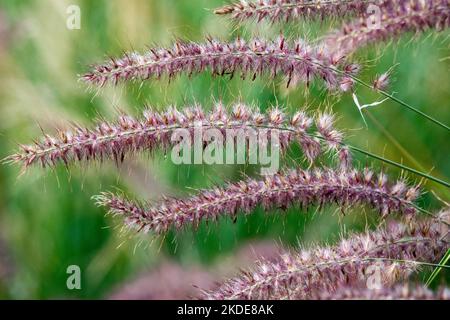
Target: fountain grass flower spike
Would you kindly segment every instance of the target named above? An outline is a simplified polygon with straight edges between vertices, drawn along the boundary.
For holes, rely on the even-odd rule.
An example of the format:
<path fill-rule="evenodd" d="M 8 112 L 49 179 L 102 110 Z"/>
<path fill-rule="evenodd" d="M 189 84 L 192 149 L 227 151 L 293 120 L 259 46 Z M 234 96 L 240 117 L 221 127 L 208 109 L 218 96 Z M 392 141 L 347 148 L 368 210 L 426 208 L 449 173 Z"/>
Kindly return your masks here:
<path fill-rule="evenodd" d="M 289 20 L 323 19 L 332 17 L 333 18 L 339 17 L 350 14 L 362 14 L 366 12 L 369 4 L 378 2 L 375 0 L 247 0 L 241 0 L 214 10 L 214 14 L 229 16 L 233 20 L 240 23 L 246 20 L 254 19 L 258 22 L 264 20 L 268 20 L 272 22 L 285 22 Z"/>
<path fill-rule="evenodd" d="M 187 226 L 197 226 L 203 221 L 216 221 L 223 216 L 235 219 L 239 213 L 250 214 L 257 206 L 261 206 L 267 213 L 277 209 L 284 209 L 296 205 L 305 210 L 314 205 L 337 204 L 342 210 L 357 205 L 370 207 L 379 212 L 383 217 L 395 213 L 400 213 L 409 218 L 413 217 L 417 210 L 414 202 L 419 195 L 418 186 L 408 186 L 402 181 L 390 183 L 384 174 L 376 175 L 370 170 L 359 171 L 355 170 L 347 171 L 339 171 L 331 169 L 321 169 L 310 170 L 292 169 L 282 173 L 267 177 L 261 180 L 251 179 L 229 184 L 225 186 L 201 191 L 198 195 L 185 199 L 170 198 L 154 204 L 143 204 L 112 193 L 104 193 L 98 196 L 94 197 L 98 205 L 106 207 L 112 215 L 123 217 L 126 225 L 133 229 L 145 232 L 152 231 L 158 234 L 162 234 L 172 229 L 181 229 Z"/>
<path fill-rule="evenodd" d="M 39 164 L 44 167 L 56 165 L 60 163 L 67 165 L 75 162 L 102 161 L 106 159 L 112 159 L 118 162 L 122 162 L 126 155 L 143 152 L 151 152 L 158 149 L 166 150 L 179 143 L 171 137 L 180 129 L 184 129 L 189 133 L 192 144 L 196 136 L 196 130 L 201 128 L 201 143 L 206 142 L 207 129 L 217 129 L 225 136 L 230 131 L 237 136 L 247 130 L 253 132 L 264 132 L 270 143 L 271 131 L 276 132 L 279 139 L 280 152 L 286 150 L 290 143 L 297 142 L 302 148 L 306 159 L 311 162 L 324 153 L 334 152 L 343 167 L 348 166 L 351 160 L 348 149 L 342 145 L 343 134 L 333 127 L 334 119 L 332 115 L 324 113 L 311 117 L 304 111 L 300 110 L 291 116 L 287 116 L 278 108 L 273 108 L 265 113 L 260 113 L 257 108 L 251 107 L 241 103 L 234 104 L 229 112 L 220 102 L 214 105 L 212 111 L 204 111 L 200 105 L 195 105 L 178 110 L 172 107 L 164 112 L 157 112 L 150 109 L 143 112 L 143 116 L 138 119 L 126 114 L 121 114 L 115 122 L 101 121 L 93 128 L 84 128 L 77 126 L 65 131 L 61 131 L 55 136 L 46 135 L 32 145 L 21 145 L 19 152 L 5 159 L 6 162 L 20 163 L 26 168 L 34 164 Z"/>
<path fill-rule="evenodd" d="M 440 31 L 450 27 L 450 0 L 383 0 L 380 5 L 380 16 L 366 17 L 360 17 L 351 22 L 345 24 L 339 29 L 330 33 L 324 37 L 324 42 L 329 49 L 347 55 L 367 45 L 387 40 L 393 39 L 407 33 L 420 33 L 430 29 Z"/>
<path fill-rule="evenodd" d="M 418 284 L 414 285 L 402 284 L 397 284 L 393 286 L 382 287 L 374 289 L 370 289 L 365 286 L 358 287 L 348 286 L 339 287 L 335 292 L 322 291 L 317 293 L 317 296 L 312 298 L 319 300 L 450 300 L 450 288 L 445 287 L 441 287 L 435 292 L 424 286 Z"/>
<path fill-rule="evenodd" d="M 185 42 L 176 42 L 172 49 L 160 48 L 153 48 L 142 54 L 134 52 L 126 54 L 120 58 L 111 58 L 108 62 L 96 66 L 89 72 L 82 76 L 82 80 L 90 85 L 102 87 L 108 83 L 114 84 L 127 81 L 143 81 L 160 78 L 164 75 L 170 79 L 182 73 L 190 75 L 208 70 L 214 75 L 228 75 L 232 77 L 235 73 L 239 73 L 243 79 L 248 76 L 254 79 L 258 76 L 268 75 L 272 77 L 283 75 L 287 80 L 287 87 L 293 81 L 309 84 L 313 79 L 317 79 L 324 83 L 325 87 L 334 90 L 341 90 L 340 85 L 347 77 L 334 71 L 336 69 L 345 69 L 345 57 L 337 53 L 329 53 L 321 46 L 313 46 L 302 40 L 298 40 L 291 43 L 281 36 L 276 41 L 270 41 L 263 39 L 255 39 L 247 41 L 239 37 L 234 42 L 224 42 L 209 38 L 205 43 Z"/>
<path fill-rule="evenodd" d="M 367 287 L 368 276 L 374 271 L 378 272 L 383 286 L 390 286 L 399 281 L 407 279 L 410 274 L 428 263 L 437 262 L 450 247 L 448 228 L 443 224 L 434 220 L 428 220 L 421 222 L 416 222 L 412 225 L 392 222 L 376 231 L 353 235 L 334 246 L 299 250 L 298 252 L 286 252 L 275 262 L 260 261 L 254 269 L 242 272 L 239 276 L 226 281 L 216 290 L 204 294 L 203 298 L 224 300 L 235 299 L 314 299 L 327 292 L 333 296 L 335 292 L 339 292 L 339 288 L 350 286 L 354 288 Z"/>

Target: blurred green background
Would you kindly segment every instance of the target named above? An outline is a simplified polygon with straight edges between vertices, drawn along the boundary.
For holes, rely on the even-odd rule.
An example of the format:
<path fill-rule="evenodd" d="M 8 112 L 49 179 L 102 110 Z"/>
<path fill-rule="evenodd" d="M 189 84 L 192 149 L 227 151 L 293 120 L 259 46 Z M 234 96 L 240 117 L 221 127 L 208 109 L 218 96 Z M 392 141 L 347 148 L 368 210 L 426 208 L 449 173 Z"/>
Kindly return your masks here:
<path fill-rule="evenodd" d="M 370 111 L 368 131 L 364 126 L 357 109 L 349 96 L 339 97 L 324 92 L 318 84 L 308 91 L 303 87 L 286 89 L 282 79 L 266 79 L 248 80 L 215 78 L 206 73 L 190 78 L 182 76 L 170 82 L 166 80 L 108 87 L 95 94 L 76 79 L 92 64 L 130 50 L 144 51 L 146 45 L 170 45 L 177 38 L 201 41 L 206 34 L 227 40 L 239 35 L 273 38 L 283 32 L 290 38 L 297 36 L 313 38 L 338 22 L 291 23 L 286 26 L 250 23 L 238 29 L 226 19 L 212 15 L 211 9 L 223 4 L 224 0 L 102 0 L 91 1 L 71 0 L 2 0 L 0 7 L 0 159 L 12 154 L 19 143 L 29 143 L 44 131 L 51 133 L 73 122 L 89 125 L 99 114 L 112 120 L 119 109 L 138 115 L 145 103 L 161 109 L 173 104 L 180 106 L 197 101 L 209 107 L 214 98 L 230 104 L 241 99 L 265 109 L 277 103 L 292 111 L 307 105 L 310 110 L 332 109 L 339 117 L 338 127 L 347 132 L 347 142 L 450 181 L 450 146 L 448 133 L 389 101 Z M 314 207 L 307 214 L 294 207 L 284 214 L 265 215 L 259 210 L 246 218 L 240 217 L 235 224 L 227 219 L 216 224 L 202 225 L 197 231 L 187 230 L 178 234 L 170 233 L 163 239 L 120 235 L 120 222 L 104 214 L 103 209 L 95 207 L 91 196 L 117 187 L 141 199 L 158 199 L 162 194 L 179 195 L 191 193 L 195 189 L 254 174 L 254 168 L 243 166 L 176 166 L 160 152 L 151 157 L 145 156 L 128 159 L 118 169 L 113 163 L 75 166 L 69 171 L 61 167 L 54 170 L 32 169 L 20 176 L 20 167 L 0 165 L 0 297 L 8 299 L 27 298 L 106 298 L 114 288 L 155 267 L 164 259 L 170 259 L 184 266 L 220 264 L 222 259 L 247 242 L 264 239 L 290 246 L 315 242 L 333 242 L 344 232 L 363 229 L 376 215 L 369 211 L 351 210 L 343 219 L 334 207 L 327 207 L 317 214 Z M 450 124 L 450 79 L 449 32 L 436 35 L 424 34 L 411 41 L 411 34 L 398 41 L 364 50 L 352 57 L 366 66 L 362 77 L 368 81 L 395 65 L 391 89 L 400 97 L 446 124 Z M 420 200 L 423 207 L 434 211 L 450 200 L 450 191 L 436 184 L 424 181 L 425 194 Z M 82 273 L 82 290 L 68 290 L 66 268 L 73 264 L 80 266 Z M 73 3 L 81 8 L 81 30 L 70 30 L 66 27 L 67 7 Z M 404 173 L 363 157 L 357 157 L 363 167 L 385 168 L 394 179 Z M 367 103 L 381 99 L 375 94 L 360 87 L 357 92 L 361 102 Z M 299 162 L 301 152 L 293 148 L 287 163 Z"/>

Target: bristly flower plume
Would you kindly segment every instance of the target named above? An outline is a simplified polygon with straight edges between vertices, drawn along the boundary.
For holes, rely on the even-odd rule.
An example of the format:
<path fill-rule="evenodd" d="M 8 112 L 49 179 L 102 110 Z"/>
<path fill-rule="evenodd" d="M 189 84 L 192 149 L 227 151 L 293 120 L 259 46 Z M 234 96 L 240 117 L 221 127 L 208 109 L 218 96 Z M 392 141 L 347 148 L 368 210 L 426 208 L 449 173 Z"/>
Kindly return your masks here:
<path fill-rule="evenodd" d="M 203 220 L 216 220 L 223 216 L 234 218 L 240 213 L 249 214 L 258 206 L 262 206 L 264 210 L 268 211 L 279 208 L 285 209 L 295 204 L 305 209 L 315 204 L 320 205 L 337 203 L 343 211 L 346 207 L 358 205 L 366 205 L 375 209 L 385 216 L 391 213 L 402 213 L 407 216 L 412 216 L 417 212 L 413 201 L 419 196 L 418 187 L 409 187 L 403 182 L 389 183 L 383 173 L 378 176 L 367 169 L 363 172 L 355 171 L 336 171 L 331 169 L 311 170 L 292 169 L 283 173 L 267 177 L 263 180 L 250 179 L 203 191 L 195 196 L 185 199 L 167 199 L 153 205 L 141 204 L 110 193 L 105 193 L 96 197 L 97 204 L 108 208 L 111 214 L 124 217 L 128 226 L 145 232 L 152 231 L 156 233 L 164 233 L 172 228 L 180 229 L 188 225 L 196 226 Z"/>
<path fill-rule="evenodd" d="M 441 287 L 435 293 L 424 285 L 418 285 L 398 284 L 392 287 L 388 287 L 374 288 L 370 289 L 366 286 L 360 287 L 346 286 L 338 288 L 335 292 L 323 291 L 317 293 L 317 296 L 311 297 L 316 300 L 450 300 L 450 288 Z"/>
<path fill-rule="evenodd" d="M 136 119 L 129 115 L 121 115 L 116 122 L 100 122 L 93 129 L 78 127 L 65 131 L 60 131 L 56 137 L 45 135 L 41 141 L 31 145 L 21 145 L 21 151 L 5 159 L 5 162 L 22 163 L 25 168 L 36 163 L 40 164 L 44 167 L 53 166 L 59 163 L 69 164 L 76 161 L 80 162 L 95 160 L 113 159 L 117 162 L 122 162 L 127 154 L 158 149 L 167 149 L 179 143 L 172 135 L 179 129 L 183 129 L 190 134 L 191 145 L 195 144 L 195 139 L 201 139 L 200 144 L 206 143 L 208 133 L 207 129 L 218 129 L 225 137 L 230 130 L 235 132 L 235 137 L 249 130 L 267 136 L 269 144 L 272 132 L 276 132 L 279 140 L 280 151 L 285 151 L 291 142 L 298 142 L 302 148 L 306 159 L 311 162 L 323 153 L 331 151 L 338 155 L 338 159 L 343 167 L 349 166 L 351 161 L 349 150 L 343 145 L 343 135 L 333 127 L 333 116 L 329 114 L 321 114 L 314 118 L 309 117 L 305 111 L 299 111 L 289 118 L 278 108 L 274 108 L 263 114 L 248 106 L 240 103 L 235 104 L 229 113 L 221 103 L 217 103 L 210 112 L 205 112 L 201 106 L 185 107 L 180 111 L 171 107 L 167 112 L 144 111 L 142 119 Z M 196 136 L 196 130 L 200 128 L 202 135 Z M 244 140 L 243 143 L 249 144 L 248 140 Z M 246 134 L 245 139 L 249 139 Z"/>
<path fill-rule="evenodd" d="M 215 291 L 205 293 L 204 299 L 310 299 L 315 298 L 321 293 L 325 291 L 332 293 L 344 286 L 359 287 L 366 286 L 370 276 L 377 272 L 381 281 L 378 285 L 390 286 L 398 280 L 407 278 L 411 272 L 416 271 L 420 266 L 420 262 L 438 262 L 450 246 L 448 229 L 444 224 L 432 220 L 423 222 L 416 222 L 411 226 L 393 222 L 386 227 L 375 231 L 349 237 L 333 247 L 318 247 L 311 249 L 305 249 L 295 253 L 286 252 L 276 263 L 261 261 L 254 270 L 244 272 L 239 276 L 226 282 Z"/>
<path fill-rule="evenodd" d="M 429 29 L 434 29 L 439 31 L 450 27 L 450 2 L 447 0 L 384 0 L 379 3 L 379 12 L 376 12 L 372 15 L 362 17 L 350 23 L 344 25 L 341 29 L 326 36 L 324 42 L 331 51 L 341 52 L 343 54 L 348 54 L 366 45 L 393 38 L 409 32 L 419 33 Z"/>
<path fill-rule="evenodd" d="M 283 37 L 275 41 L 268 41 L 261 39 L 255 39 L 248 41 L 239 38 L 230 43 L 209 39 L 205 43 L 183 42 L 177 42 L 172 49 L 157 48 L 151 49 L 146 54 L 130 53 L 119 59 L 113 58 L 104 64 L 96 66 L 93 70 L 81 77 L 85 82 L 92 85 L 101 87 L 108 83 L 116 84 L 122 81 L 144 81 L 153 78 L 159 79 L 163 75 L 173 78 L 181 73 L 186 73 L 190 75 L 208 70 L 214 75 L 228 75 L 232 76 L 239 71 L 243 79 L 248 75 L 253 79 L 266 73 L 271 76 L 282 75 L 286 77 L 288 87 L 291 81 L 302 82 L 308 84 L 315 78 L 322 80 L 327 88 L 334 90 L 340 90 L 340 84 L 346 76 L 335 71 L 345 69 L 345 57 L 334 53 L 330 54 L 322 47 L 315 47 L 302 40 L 298 40 L 291 44 Z"/>
<path fill-rule="evenodd" d="M 218 15 L 227 15 L 237 22 L 241 22 L 250 19 L 255 19 L 259 22 L 265 19 L 274 22 L 278 21 L 282 22 L 297 19 L 305 19 L 313 18 L 322 19 L 330 17 L 336 17 L 351 14 L 349 13 L 360 14 L 366 12 L 368 4 L 376 2 L 378 0 L 248 0 L 250 1 L 241 0 L 234 3 L 216 9 L 214 13 Z"/>

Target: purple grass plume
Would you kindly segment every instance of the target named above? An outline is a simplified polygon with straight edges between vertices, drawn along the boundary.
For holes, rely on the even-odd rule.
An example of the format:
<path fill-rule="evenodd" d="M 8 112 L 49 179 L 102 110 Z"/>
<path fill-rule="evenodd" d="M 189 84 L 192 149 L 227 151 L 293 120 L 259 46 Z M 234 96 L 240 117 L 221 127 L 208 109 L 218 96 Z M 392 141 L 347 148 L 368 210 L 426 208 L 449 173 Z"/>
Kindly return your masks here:
<path fill-rule="evenodd" d="M 361 172 L 355 170 L 351 171 L 338 171 L 331 169 L 321 169 L 309 170 L 293 169 L 282 173 L 269 176 L 262 180 L 249 179 L 208 190 L 204 190 L 192 197 L 183 199 L 171 198 L 152 205 L 139 203 L 111 193 L 103 193 L 98 196 L 94 197 L 98 205 L 107 207 L 112 215 L 122 216 L 129 227 L 145 233 L 151 231 L 161 235 L 171 229 L 181 229 L 189 225 L 196 227 L 203 221 L 215 221 L 224 216 L 236 219 L 238 213 L 249 214 L 258 206 L 269 212 L 275 209 L 286 209 L 294 205 L 306 210 L 313 205 L 338 204 L 341 210 L 358 205 L 365 205 L 378 211 L 383 217 L 392 213 L 401 213 L 411 218 L 416 212 L 416 208 L 413 202 L 419 195 L 418 187 L 408 186 L 402 181 L 389 183 L 384 174 L 376 175 L 369 170 Z"/>
<path fill-rule="evenodd" d="M 434 292 L 425 286 L 417 284 L 413 285 L 405 284 L 398 284 L 391 287 L 385 287 L 370 289 L 367 286 L 359 287 L 346 286 L 338 288 L 335 292 L 324 291 L 318 292 L 316 296 L 312 299 L 319 300 L 450 300 L 450 288 L 445 287 L 441 287 L 436 291 Z"/>
<path fill-rule="evenodd" d="M 389 40 L 409 32 L 418 33 L 431 29 L 439 31 L 450 27 L 450 0 L 382 0 L 379 5 L 380 12 L 372 15 L 361 17 L 352 22 L 344 24 L 339 30 L 332 32 L 324 37 L 324 42 L 330 51 L 340 52 L 345 56 L 367 45 L 382 41 Z"/>
<path fill-rule="evenodd" d="M 234 104 L 229 112 L 220 102 L 215 104 L 212 111 L 206 112 L 198 105 L 184 108 L 180 111 L 174 108 L 164 112 L 158 112 L 150 110 L 143 111 L 143 117 L 138 119 L 126 114 L 121 115 L 115 122 L 100 121 L 93 129 L 76 126 L 66 131 L 59 131 L 56 136 L 45 135 L 40 141 L 36 141 L 33 145 L 21 145 L 19 152 L 6 158 L 4 162 L 20 163 L 26 168 L 34 164 L 39 164 L 45 167 L 54 166 L 60 163 L 67 165 L 74 162 L 80 162 L 96 160 L 113 159 L 118 163 L 123 161 L 127 154 L 145 151 L 153 151 L 158 148 L 166 150 L 179 143 L 171 137 L 177 129 L 185 129 L 189 131 L 192 146 L 196 138 L 195 129 L 202 128 L 202 142 L 207 141 L 206 130 L 211 128 L 220 130 L 225 136 L 227 130 L 235 130 L 237 135 L 243 130 L 253 129 L 257 132 L 264 130 L 270 143 L 271 132 L 275 130 L 278 134 L 280 151 L 284 150 L 293 142 L 298 142 L 303 149 L 305 158 L 311 162 L 324 153 L 335 152 L 342 167 L 350 166 L 351 156 L 348 149 L 343 145 L 343 137 L 342 133 L 333 128 L 334 119 L 332 115 L 324 113 L 318 115 L 314 118 L 309 117 L 305 111 L 299 111 L 289 118 L 278 108 L 274 108 L 265 113 L 261 113 L 256 109 L 240 103 Z"/>
<path fill-rule="evenodd" d="M 228 5 L 215 9 L 214 13 L 218 15 L 225 15 L 230 16 L 232 20 L 240 23 L 246 20 L 253 19 L 259 22 L 263 20 L 268 20 L 272 22 L 285 22 L 290 20 L 305 19 L 323 19 L 331 17 L 339 17 L 350 14 L 362 14 L 366 12 L 369 3 L 377 3 L 377 0 L 248 0 L 250 1 L 240 0 Z"/>
<path fill-rule="evenodd" d="M 235 268 L 247 268 L 253 265 L 255 260 L 264 259 L 270 261 L 278 257 L 281 250 L 278 244 L 271 241 L 260 241 L 247 243 L 229 255 L 225 255 L 215 263 L 207 267 L 198 265 L 180 264 L 173 261 L 164 261 L 156 266 L 124 283 L 115 288 L 108 298 L 115 300 L 168 300 L 191 299 L 197 297 L 201 291 L 206 289 L 213 290 L 218 286 L 217 279 L 232 276 L 235 272 Z"/>
<path fill-rule="evenodd" d="M 283 36 L 274 41 L 255 39 L 248 41 L 238 38 L 233 42 L 223 42 L 213 39 L 208 39 L 205 43 L 183 42 L 176 42 L 172 49 L 160 48 L 154 48 L 143 54 L 134 52 L 126 54 L 121 58 L 112 58 L 106 63 L 96 66 L 88 73 L 82 76 L 82 80 L 90 85 L 102 87 L 108 83 L 114 84 L 127 81 L 144 81 L 154 78 L 158 79 L 165 75 L 171 79 L 182 73 L 190 75 L 208 70 L 214 75 L 233 77 L 239 71 L 242 78 L 249 76 L 254 80 L 257 76 L 268 75 L 272 77 L 283 75 L 287 80 L 287 84 L 302 82 L 308 85 L 314 78 L 319 79 L 324 83 L 326 88 L 339 91 L 341 82 L 349 80 L 347 75 L 341 73 L 345 68 L 345 56 L 338 53 L 328 52 L 321 46 L 313 46 L 302 40 L 295 41 L 291 45 Z"/>
<path fill-rule="evenodd" d="M 374 231 L 352 236 L 331 247 L 317 247 L 283 254 L 277 262 L 260 261 L 254 269 L 242 272 L 239 276 L 226 281 L 218 289 L 211 292 L 205 292 L 204 299 L 313 299 L 325 291 L 332 294 L 344 286 L 358 287 L 367 286 L 370 277 L 376 270 L 383 286 L 389 286 L 400 280 L 404 280 L 413 272 L 418 270 L 422 262 L 432 263 L 438 261 L 450 247 L 450 239 L 447 226 L 435 220 L 429 220 L 408 225 L 396 222 L 391 223 Z"/>

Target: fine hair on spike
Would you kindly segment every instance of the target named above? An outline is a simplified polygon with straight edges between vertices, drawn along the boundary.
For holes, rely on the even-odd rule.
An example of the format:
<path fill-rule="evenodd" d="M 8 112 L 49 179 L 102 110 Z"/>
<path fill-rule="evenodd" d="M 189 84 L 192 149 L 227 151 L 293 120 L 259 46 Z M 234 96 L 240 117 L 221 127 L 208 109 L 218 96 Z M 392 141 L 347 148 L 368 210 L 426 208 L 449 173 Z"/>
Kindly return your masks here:
<path fill-rule="evenodd" d="M 239 213 L 250 214 L 257 206 L 261 206 L 266 212 L 278 208 L 285 209 L 296 204 L 306 211 L 311 205 L 338 204 L 341 210 L 357 205 L 366 205 L 378 211 L 384 216 L 398 212 L 410 217 L 416 213 L 416 207 L 413 202 L 419 195 L 418 187 L 409 187 L 402 181 L 389 183 L 383 173 L 377 176 L 369 170 L 361 171 L 336 171 L 332 169 L 321 169 L 309 170 L 293 169 L 282 173 L 267 177 L 263 180 L 250 179 L 235 183 L 231 183 L 222 188 L 218 187 L 201 191 L 198 195 L 183 199 L 171 198 L 152 205 L 141 204 L 111 193 L 104 193 L 95 197 L 97 204 L 108 208 L 111 214 L 123 217 L 127 226 L 145 232 L 152 231 L 158 234 L 164 233 L 172 228 L 181 229 L 187 225 L 196 226 L 200 224 L 202 220 L 218 220 L 222 215 L 234 219 Z"/>

